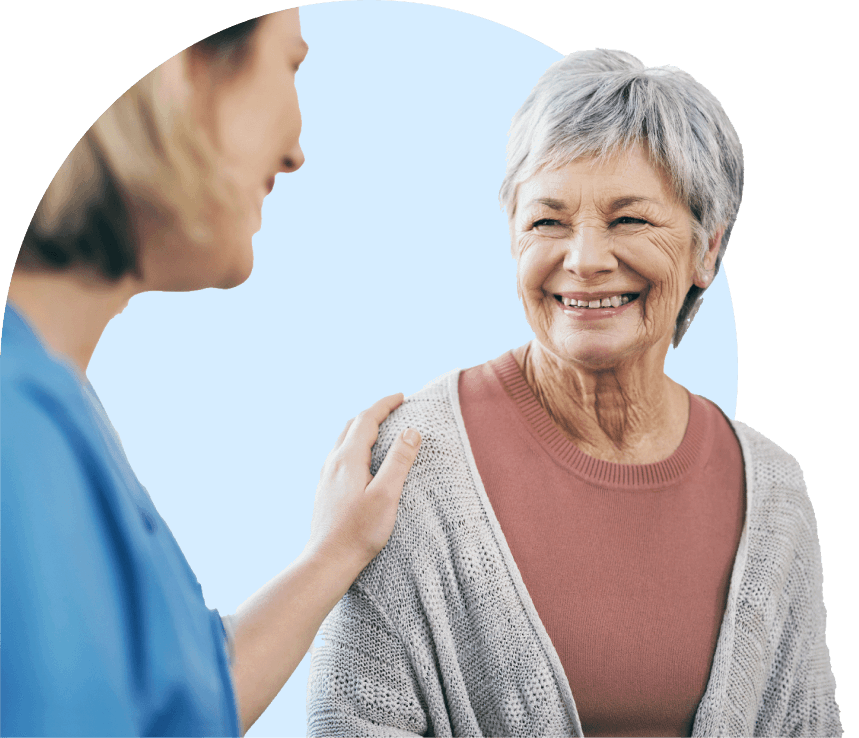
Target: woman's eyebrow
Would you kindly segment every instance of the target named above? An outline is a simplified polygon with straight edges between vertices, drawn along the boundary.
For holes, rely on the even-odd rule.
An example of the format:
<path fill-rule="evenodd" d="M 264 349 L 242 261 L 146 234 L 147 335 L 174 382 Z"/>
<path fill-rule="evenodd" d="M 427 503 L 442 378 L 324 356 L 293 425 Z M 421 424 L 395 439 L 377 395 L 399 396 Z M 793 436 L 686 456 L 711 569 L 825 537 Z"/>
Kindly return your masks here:
<path fill-rule="evenodd" d="M 626 196 L 624 197 L 617 198 L 610 203 L 608 209 L 611 212 L 639 203 L 650 203 L 658 205 L 664 204 L 657 200 L 643 196 Z"/>
<path fill-rule="evenodd" d="M 664 205 L 658 200 L 644 196 L 638 196 L 630 195 L 616 198 L 610 202 L 607 208 L 608 212 L 613 212 L 638 203 L 650 203 L 658 205 Z M 561 200 L 554 198 L 546 197 L 544 198 L 536 198 L 529 202 L 527 206 L 542 205 L 556 211 L 563 211 L 567 210 L 567 205 Z"/>
<path fill-rule="evenodd" d="M 536 198 L 528 203 L 528 208 L 536 204 L 544 205 L 553 210 L 560 211 L 567 210 L 566 205 L 563 201 L 553 198 Z"/>

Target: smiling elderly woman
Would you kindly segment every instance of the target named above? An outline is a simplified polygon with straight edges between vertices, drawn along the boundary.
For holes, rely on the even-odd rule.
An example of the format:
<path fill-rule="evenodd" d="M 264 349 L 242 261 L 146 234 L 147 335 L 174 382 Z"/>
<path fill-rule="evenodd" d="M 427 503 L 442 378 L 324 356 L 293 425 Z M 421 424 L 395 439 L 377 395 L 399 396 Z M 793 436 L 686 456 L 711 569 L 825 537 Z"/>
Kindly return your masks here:
<path fill-rule="evenodd" d="M 547 71 L 514 119 L 501 198 L 508 214 L 520 296 L 535 340 L 484 365 L 446 375 L 409 399 L 383 426 L 374 463 L 406 424 L 419 428 L 425 440 L 406 484 L 393 537 L 328 618 L 312 662 L 308 722 L 313 735 L 841 735 L 825 636 L 821 565 L 813 512 L 796 461 L 746 425 L 731 422 L 709 401 L 691 394 L 663 373 L 668 346 L 679 342 L 721 261 L 741 201 L 743 173 L 740 141 L 717 100 L 690 76 L 673 68 L 645 69 L 637 59 L 622 52 L 598 51 L 570 55 Z"/>

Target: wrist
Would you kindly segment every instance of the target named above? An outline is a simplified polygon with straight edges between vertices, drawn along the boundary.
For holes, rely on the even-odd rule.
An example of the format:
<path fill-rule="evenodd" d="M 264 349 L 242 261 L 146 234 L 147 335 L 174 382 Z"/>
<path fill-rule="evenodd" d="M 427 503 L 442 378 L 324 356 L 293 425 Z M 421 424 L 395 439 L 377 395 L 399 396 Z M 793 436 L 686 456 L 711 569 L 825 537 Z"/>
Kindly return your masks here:
<path fill-rule="evenodd" d="M 299 557 L 301 564 L 314 572 L 323 581 L 340 584 L 344 593 L 372 559 L 370 555 L 361 553 L 347 547 L 329 542 L 317 543 L 309 542 Z"/>

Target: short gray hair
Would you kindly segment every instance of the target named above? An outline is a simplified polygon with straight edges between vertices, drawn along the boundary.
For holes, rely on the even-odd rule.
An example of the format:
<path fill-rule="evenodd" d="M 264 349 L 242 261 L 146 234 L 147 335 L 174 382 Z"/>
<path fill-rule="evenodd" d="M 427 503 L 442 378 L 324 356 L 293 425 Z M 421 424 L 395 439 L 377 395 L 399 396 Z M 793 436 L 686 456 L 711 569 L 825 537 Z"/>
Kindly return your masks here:
<path fill-rule="evenodd" d="M 540 170 L 557 168 L 581 157 L 607 157 L 642 142 L 654 162 L 664 170 L 672 182 L 678 199 L 687 205 L 693 217 L 693 232 L 700 259 L 704 256 L 709 238 L 725 228 L 715 268 L 717 274 L 741 202 L 743 185 L 743 158 L 740 140 L 718 100 L 688 74 L 672 66 L 646 68 L 636 57 L 622 51 L 595 50 L 572 53 L 549 67 L 512 120 L 507 149 L 507 167 L 499 196 L 511 219 L 515 214 L 517 187 Z M 677 347 L 702 300 L 703 289 L 692 285 L 678 316 L 673 343 Z"/>

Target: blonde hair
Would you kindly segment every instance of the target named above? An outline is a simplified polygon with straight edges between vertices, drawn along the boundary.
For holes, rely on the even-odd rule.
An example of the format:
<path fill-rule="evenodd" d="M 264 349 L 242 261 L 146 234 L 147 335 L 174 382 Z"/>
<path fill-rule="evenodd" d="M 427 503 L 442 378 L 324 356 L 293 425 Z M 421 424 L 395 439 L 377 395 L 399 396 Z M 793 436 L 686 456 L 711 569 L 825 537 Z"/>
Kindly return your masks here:
<path fill-rule="evenodd" d="M 238 210 L 236 193 L 231 181 L 220 170 L 215 142 L 198 120 L 194 105 L 192 85 L 187 73 L 193 55 L 205 58 L 213 73 L 228 74 L 243 61 L 246 43 L 258 23 L 256 18 L 206 38 L 150 72 L 119 97 L 81 138 L 60 167 L 41 200 L 22 243 L 17 265 L 27 269 L 91 268 L 110 281 L 130 273 L 139 276 L 137 224 L 142 217 L 160 228 L 174 229 L 184 240 L 202 244 L 214 238 L 212 213 L 217 209 Z"/>

